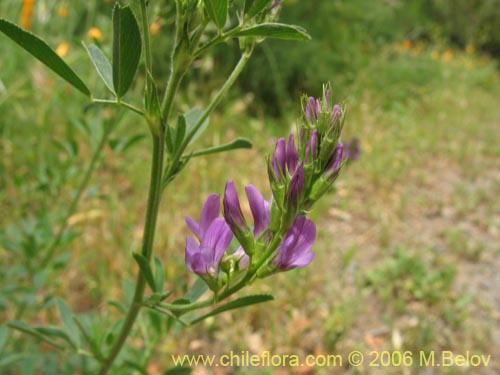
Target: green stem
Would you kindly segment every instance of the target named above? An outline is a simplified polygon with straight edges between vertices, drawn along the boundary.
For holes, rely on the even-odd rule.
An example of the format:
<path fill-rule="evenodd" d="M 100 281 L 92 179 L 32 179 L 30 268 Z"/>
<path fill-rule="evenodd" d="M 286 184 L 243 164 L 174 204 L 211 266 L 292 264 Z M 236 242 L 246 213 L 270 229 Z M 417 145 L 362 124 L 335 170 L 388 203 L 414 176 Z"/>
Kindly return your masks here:
<path fill-rule="evenodd" d="M 92 103 L 110 105 L 112 105 L 126 108 L 140 115 L 145 117 L 145 112 L 138 108 L 128 103 L 122 101 L 112 100 L 98 99 L 92 98 Z"/>
<path fill-rule="evenodd" d="M 163 166 L 164 144 L 164 135 L 162 130 L 159 135 L 153 133 L 153 151 L 148 199 L 141 252 L 149 261 L 151 257 L 155 233 L 157 218 L 161 196 L 161 174 Z M 132 303 L 127 313 L 125 320 L 109 354 L 103 362 L 100 370 L 99 375 L 103 375 L 107 374 L 129 335 L 140 310 L 142 303 L 146 282 L 143 273 L 139 270 L 136 286 Z"/>
<path fill-rule="evenodd" d="M 168 168 L 163 178 L 164 184 L 164 188 L 169 180 L 175 173 L 178 164 L 182 156 L 184 151 L 195 134 L 222 99 L 224 95 L 234 83 L 243 70 L 251 56 L 252 52 L 252 48 L 251 48 L 242 54 L 241 58 L 224 84 L 219 90 L 215 97 L 202 114 L 193 128 L 183 141 L 181 145 L 173 156 L 172 160 L 169 164 Z"/>
<path fill-rule="evenodd" d="M 149 29 L 149 25 L 147 13 L 146 0 L 140 0 L 140 12 L 143 30 L 144 45 L 146 65 L 146 69 L 152 74 L 152 57 L 150 39 Z"/>
<path fill-rule="evenodd" d="M 75 212 L 84 190 L 87 186 L 94 171 L 103 149 L 114 126 L 109 126 L 103 133 L 101 138 L 93 155 L 90 163 L 77 189 L 76 195 L 74 197 L 67 210 L 60 227 L 39 266 L 41 270 L 46 267 L 52 259 L 57 248 L 69 224 L 68 220 Z"/>

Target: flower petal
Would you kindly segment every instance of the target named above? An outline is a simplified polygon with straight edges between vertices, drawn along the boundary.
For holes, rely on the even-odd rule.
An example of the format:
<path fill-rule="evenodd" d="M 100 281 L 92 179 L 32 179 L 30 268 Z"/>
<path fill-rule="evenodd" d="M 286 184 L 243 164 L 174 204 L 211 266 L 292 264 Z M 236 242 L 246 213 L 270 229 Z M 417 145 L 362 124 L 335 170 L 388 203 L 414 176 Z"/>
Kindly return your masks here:
<path fill-rule="evenodd" d="M 226 183 L 226 184 L 223 202 L 224 208 L 224 215 L 227 222 L 231 227 L 237 226 L 242 227 L 246 226 L 246 224 L 241 208 L 237 192 L 235 188 L 234 182 L 231 180 Z"/>
<path fill-rule="evenodd" d="M 266 202 L 262 195 L 255 186 L 250 184 L 245 187 L 245 189 L 254 221 L 254 229 L 253 231 L 255 236 L 258 236 L 263 230 L 269 226 L 270 222 L 270 215 L 269 202 L 266 206 Z"/>
<path fill-rule="evenodd" d="M 286 162 L 288 170 L 288 172 L 292 175 L 295 171 L 297 166 L 298 160 L 298 154 L 294 141 L 294 136 L 292 132 L 289 137 L 287 146 L 286 151 Z"/>
<path fill-rule="evenodd" d="M 200 224 L 199 222 L 200 232 L 200 239 L 213 221 L 219 216 L 220 210 L 220 196 L 217 194 L 210 194 L 207 198 L 203 206 L 200 217 Z"/>
<path fill-rule="evenodd" d="M 193 265 L 195 262 L 195 258 L 197 257 L 200 250 L 198 245 L 194 239 L 192 237 L 188 236 L 186 239 L 185 256 L 185 262 L 187 267 L 190 272 L 195 272 Z"/>
<path fill-rule="evenodd" d="M 199 240 L 201 240 L 202 234 L 200 231 L 200 226 L 195 220 L 188 216 L 186 216 L 185 219 L 185 221 L 188 227 L 191 231 L 198 239 Z"/>

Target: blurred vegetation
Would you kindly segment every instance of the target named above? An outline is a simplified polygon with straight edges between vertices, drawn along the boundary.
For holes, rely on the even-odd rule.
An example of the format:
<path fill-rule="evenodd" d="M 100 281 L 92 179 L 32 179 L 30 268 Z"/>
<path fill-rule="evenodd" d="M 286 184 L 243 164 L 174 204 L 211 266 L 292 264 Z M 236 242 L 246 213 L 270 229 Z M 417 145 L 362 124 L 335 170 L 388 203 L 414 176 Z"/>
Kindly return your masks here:
<path fill-rule="evenodd" d="M 317 258 L 310 268 L 279 276 L 272 285 L 261 283 L 251 287 L 257 292 L 276 294 L 277 302 L 238 313 L 162 340 L 148 373 L 155 375 L 167 367 L 169 353 L 225 353 L 231 350 L 345 354 L 352 350 L 453 350 L 461 355 L 467 350 L 498 355 L 495 276 L 499 266 L 499 199 L 498 158 L 500 77 L 498 73 L 500 0 L 382 0 L 284 0 L 281 19 L 304 26 L 314 38 L 308 43 L 270 42 L 260 45 L 246 70 L 213 118 L 202 142 L 210 146 L 240 135 L 253 139 L 255 150 L 193 160 L 184 178 L 175 182 L 175 195 L 166 198 L 159 219 L 157 254 L 167 260 L 165 273 L 175 294 L 183 292 L 192 279 L 184 268 L 184 215 L 196 215 L 208 192 L 221 192 L 227 178 L 265 188 L 264 154 L 273 148 L 273 139 L 288 133 L 299 111 L 299 94 L 319 95 L 323 82 L 331 81 L 336 100 L 347 100 L 349 114 L 344 134 L 360 138 L 363 158 L 344 172 L 333 198 L 313 213 L 318 224 Z M 144 203 L 148 143 L 146 128 L 133 116 L 108 108 L 85 109 L 86 101 L 10 42 L 0 39 L 0 199 L 3 214 L 0 218 L 0 322 L 16 318 L 35 324 L 59 324 L 54 297 L 63 295 L 81 318 L 112 335 L 114 316 L 96 316 L 104 301 L 125 299 L 134 270 L 130 252 L 138 246 Z M 30 28 L 49 42 L 80 73 L 104 93 L 79 41 L 98 42 L 109 56 L 111 44 L 111 1 L 37 0 Z M 0 373 L 16 375 L 74 373 L 87 367 L 85 360 L 56 353 L 53 349 L 17 333 L 7 336 L 0 330 Z M 222 47 L 195 64 L 196 68 L 187 78 L 175 107 L 177 111 L 203 106 L 234 64 L 238 46 L 232 44 L 233 55 Z M 43 270 L 36 267 L 53 238 L 104 130 L 113 128 L 91 184 L 85 190 L 77 214 L 70 218 L 69 230 L 59 245 L 56 260 Z M 172 1 L 151 1 L 155 70 L 166 78 L 172 21 Z M 17 21 L 21 13 L 21 1 L 0 1 L 0 16 Z M 317 369 L 316 374 L 357 373 L 340 369 Z M 144 78 L 139 75 L 137 88 L 128 97 L 136 101 Z M 366 373 L 401 374 L 398 368 Z M 149 326 L 146 320 L 141 321 L 140 330 Z M 248 374 L 250 370 L 240 369 L 235 373 Z"/>

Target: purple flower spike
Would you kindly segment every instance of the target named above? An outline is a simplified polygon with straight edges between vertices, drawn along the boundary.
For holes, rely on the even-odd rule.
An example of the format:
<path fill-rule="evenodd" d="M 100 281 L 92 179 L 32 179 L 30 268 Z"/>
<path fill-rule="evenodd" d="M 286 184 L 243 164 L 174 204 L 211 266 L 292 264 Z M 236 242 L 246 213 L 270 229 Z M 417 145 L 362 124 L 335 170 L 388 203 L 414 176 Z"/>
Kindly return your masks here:
<path fill-rule="evenodd" d="M 270 203 L 264 199 L 262 195 L 255 186 L 251 185 L 247 185 L 245 189 L 254 221 L 254 227 L 253 232 L 255 236 L 259 235 L 269 226 L 270 222 Z"/>
<path fill-rule="evenodd" d="M 233 231 L 237 228 L 244 231 L 246 230 L 247 225 L 243 215 L 234 182 L 231 180 L 226 183 L 224 196 L 223 200 L 224 212 L 224 216 L 227 222 Z"/>
<path fill-rule="evenodd" d="M 304 267 L 311 263 L 315 254 L 310 251 L 316 236 L 316 231 L 314 223 L 303 216 L 300 216 L 295 219 L 294 223 L 286 234 L 282 243 L 276 251 L 276 257 L 273 261 L 273 265 L 281 271 L 284 271 L 296 268 Z"/>
<path fill-rule="evenodd" d="M 232 240 L 232 234 L 229 228 L 223 218 L 217 218 L 213 220 L 204 233 L 199 245 L 193 238 L 188 236 L 186 240 L 185 259 L 186 264 L 189 271 L 197 274 L 202 277 L 207 276 L 217 277 L 219 270 L 219 265 L 224 254 Z"/>
<path fill-rule="evenodd" d="M 216 194 L 211 194 L 206 200 L 203 206 L 200 217 L 200 222 L 198 223 L 190 217 L 186 215 L 185 219 L 186 223 L 189 228 L 198 239 L 200 242 L 204 235 L 204 234 L 212 222 L 219 216 L 220 210 L 220 196 Z"/>
<path fill-rule="evenodd" d="M 272 6 L 271 5 L 271 10 L 273 10 L 279 6 L 281 2 L 281 0 L 275 0 Z"/>

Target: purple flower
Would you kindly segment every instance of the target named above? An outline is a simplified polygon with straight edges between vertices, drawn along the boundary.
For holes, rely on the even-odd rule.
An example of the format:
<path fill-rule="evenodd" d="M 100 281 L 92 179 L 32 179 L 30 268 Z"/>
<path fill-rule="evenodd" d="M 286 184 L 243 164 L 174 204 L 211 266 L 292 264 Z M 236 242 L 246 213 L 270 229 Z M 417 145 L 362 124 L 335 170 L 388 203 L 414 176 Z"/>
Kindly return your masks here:
<path fill-rule="evenodd" d="M 281 2 L 281 0 L 275 0 L 272 6 L 271 5 L 271 10 L 273 10 L 279 6 Z"/>
<path fill-rule="evenodd" d="M 238 266 L 240 270 L 246 269 L 249 266 L 250 262 L 250 257 L 246 254 L 241 246 L 233 253 L 234 258 L 238 261 Z"/>
<path fill-rule="evenodd" d="M 198 239 L 200 242 L 203 237 L 210 224 L 219 216 L 220 210 L 220 196 L 216 194 L 210 194 L 207 198 L 203 206 L 200 217 L 200 222 L 198 223 L 190 217 L 188 216 L 185 217 L 185 221 L 189 228 Z"/>
<path fill-rule="evenodd" d="M 224 216 L 229 226 L 242 245 L 244 249 L 248 251 L 252 245 L 253 241 L 252 237 L 260 235 L 270 224 L 270 206 L 269 202 L 265 200 L 260 192 L 252 185 L 247 185 L 245 189 L 254 221 L 253 236 L 249 236 L 250 228 L 245 219 L 242 212 L 238 196 L 233 181 L 227 181 L 223 200 L 224 210 Z"/>
<path fill-rule="evenodd" d="M 316 231 L 314 223 L 303 216 L 298 216 L 291 227 L 286 234 L 281 244 L 276 251 L 276 256 L 272 263 L 275 267 L 281 271 L 283 271 L 306 266 L 313 260 L 315 254 L 310 251 L 316 236 Z"/>
<path fill-rule="evenodd" d="M 310 122 L 313 122 L 318 119 L 319 115 L 320 105 L 320 101 L 312 97 L 309 97 L 306 104 L 305 109 L 305 113 Z"/>
<path fill-rule="evenodd" d="M 345 158 L 344 146 L 342 142 L 338 142 L 327 164 L 326 174 L 330 179 L 334 179 L 337 177 L 343 162 Z"/>
<path fill-rule="evenodd" d="M 271 164 L 274 172 L 279 182 L 282 182 L 282 177 L 286 177 L 286 170 L 291 175 L 293 175 L 296 169 L 298 161 L 298 153 L 294 142 L 294 138 L 293 134 L 290 134 L 287 144 L 284 138 L 281 138 L 277 140 L 275 151 L 271 159 Z"/>
<path fill-rule="evenodd" d="M 186 217 L 186 223 L 198 240 L 198 241 L 189 236 L 186 238 L 185 259 L 186 264 L 189 271 L 197 274 L 202 277 L 211 276 L 216 278 L 219 271 L 219 265 L 224 254 L 232 240 L 232 234 L 224 219 L 219 217 L 220 209 L 220 199 L 218 195 L 213 194 L 208 197 L 204 204 L 200 217 L 199 224 L 190 217 Z"/>

